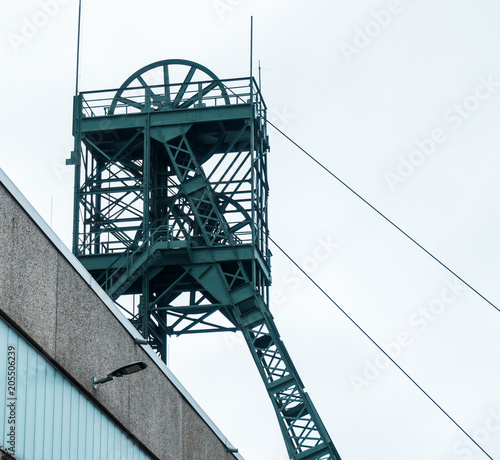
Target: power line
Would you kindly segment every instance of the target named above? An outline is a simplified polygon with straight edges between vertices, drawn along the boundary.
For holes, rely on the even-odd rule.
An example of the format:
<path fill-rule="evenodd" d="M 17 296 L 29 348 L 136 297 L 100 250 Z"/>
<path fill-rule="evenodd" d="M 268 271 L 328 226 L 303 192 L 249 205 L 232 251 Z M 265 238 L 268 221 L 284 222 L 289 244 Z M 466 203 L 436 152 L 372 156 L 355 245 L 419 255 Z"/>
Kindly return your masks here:
<path fill-rule="evenodd" d="M 343 181 L 325 166 L 281 130 L 267 119 L 267 122 L 293 144 L 324 170 L 356 196 L 401 233 L 437 262 L 459 280 L 491 306 L 500 312 L 500 309 L 467 282 L 455 272 L 420 244 L 374 206 Z"/>
<path fill-rule="evenodd" d="M 302 274 L 306 276 L 309 280 L 323 295 L 327 297 L 330 302 L 347 317 L 350 322 L 367 338 L 414 384 L 430 401 L 470 439 L 489 459 L 494 460 L 454 419 L 454 418 L 445 411 L 421 386 L 399 365 L 384 350 L 342 307 L 336 302 L 333 299 L 314 279 L 309 276 L 291 256 L 268 235 L 269 239 L 276 247 Z"/>

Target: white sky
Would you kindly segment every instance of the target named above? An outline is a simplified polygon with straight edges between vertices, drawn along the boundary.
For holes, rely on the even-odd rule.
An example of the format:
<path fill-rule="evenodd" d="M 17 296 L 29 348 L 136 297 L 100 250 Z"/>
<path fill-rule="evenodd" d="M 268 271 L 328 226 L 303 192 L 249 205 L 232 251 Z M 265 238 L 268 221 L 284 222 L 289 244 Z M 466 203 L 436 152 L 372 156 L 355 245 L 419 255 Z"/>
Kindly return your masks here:
<path fill-rule="evenodd" d="M 446 263 L 494 303 L 500 305 L 499 269 L 500 193 L 500 130 L 496 127 L 500 114 L 500 3 L 493 0 L 389 1 L 348 0 L 274 1 L 253 0 L 111 1 L 83 0 L 81 90 L 116 88 L 138 68 L 160 59 L 179 58 L 200 62 L 224 79 L 249 75 L 249 15 L 255 15 L 254 57 L 261 60 L 264 95 L 272 121 Z M 500 313 L 468 290 L 445 291 L 446 305 L 439 300 L 452 277 L 279 135 L 272 132 L 270 160 L 271 200 L 271 234 L 376 340 L 387 347 L 399 337 L 406 345 L 396 360 L 468 431 L 473 434 L 493 458 L 500 458 L 500 371 L 497 358 L 500 345 Z M 463 443 L 464 436 L 396 368 L 388 367 L 356 391 L 352 376 L 363 377 L 380 353 L 310 283 L 299 279 L 290 264 L 274 249 L 273 268 L 274 313 L 278 327 L 307 388 L 344 460 L 482 459 L 487 457 Z M 71 240 L 73 168 L 63 166 L 73 146 L 71 132 L 76 38 L 77 0 L 60 0 L 49 18 L 41 5 L 47 0 L 3 0 L 0 18 L 1 56 L 0 165 L 68 246 Z M 235 334 L 173 339 L 170 354 L 171 369 L 247 460 L 284 460 L 286 456 L 274 413 L 246 346 Z M 412 160 L 422 162 L 397 182 L 398 167 L 432 135 L 441 142 L 430 157 L 414 152 Z M 387 172 L 392 172 L 393 190 L 387 180 Z M 391 7 L 393 14 L 376 14 Z M 329 253 L 317 248 L 327 243 Z M 375 15 L 384 25 L 373 23 Z"/>

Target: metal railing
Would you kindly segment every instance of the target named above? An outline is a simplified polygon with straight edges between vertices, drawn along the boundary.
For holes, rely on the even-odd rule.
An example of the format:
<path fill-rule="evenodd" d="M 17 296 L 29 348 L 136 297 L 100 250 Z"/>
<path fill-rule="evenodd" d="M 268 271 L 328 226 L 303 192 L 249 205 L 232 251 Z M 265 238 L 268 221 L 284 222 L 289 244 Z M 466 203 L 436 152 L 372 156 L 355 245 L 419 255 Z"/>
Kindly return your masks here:
<path fill-rule="evenodd" d="M 102 275 L 95 280 L 106 290 L 109 290 L 113 284 L 121 275 L 124 270 L 129 271 L 137 260 L 142 255 L 151 251 L 154 244 L 161 241 L 171 241 L 171 227 L 166 225 L 156 227 L 152 230 L 148 230 L 144 240 L 140 241 L 135 250 L 121 253 L 117 258 Z"/>
<path fill-rule="evenodd" d="M 82 118 L 144 113 L 174 110 L 193 109 L 209 107 L 220 107 L 230 105 L 253 104 L 256 110 L 256 115 L 265 118 L 267 109 L 255 80 L 251 78 L 240 78 L 223 80 L 197 81 L 186 84 L 182 83 L 164 85 L 141 86 L 123 89 L 118 89 L 91 91 L 79 93 L 81 113 Z"/>

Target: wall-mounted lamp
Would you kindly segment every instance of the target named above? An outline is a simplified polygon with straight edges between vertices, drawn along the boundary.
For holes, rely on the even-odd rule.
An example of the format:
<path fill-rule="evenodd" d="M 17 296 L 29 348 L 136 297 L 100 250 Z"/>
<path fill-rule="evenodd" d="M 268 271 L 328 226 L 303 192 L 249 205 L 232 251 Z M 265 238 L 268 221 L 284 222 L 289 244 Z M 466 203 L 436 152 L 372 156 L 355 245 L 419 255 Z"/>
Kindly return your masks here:
<path fill-rule="evenodd" d="M 99 379 L 95 377 L 93 379 L 93 383 L 94 389 L 97 389 L 97 385 L 114 380 L 117 377 L 121 377 L 132 374 L 138 372 L 147 368 L 147 364 L 142 361 L 136 361 L 138 362 L 133 362 L 122 367 L 116 370 L 111 373 L 106 377 Z"/>
<path fill-rule="evenodd" d="M 145 338 L 136 338 L 138 337 L 134 338 L 134 343 L 137 344 L 143 345 L 147 345 L 149 344 L 149 340 Z"/>

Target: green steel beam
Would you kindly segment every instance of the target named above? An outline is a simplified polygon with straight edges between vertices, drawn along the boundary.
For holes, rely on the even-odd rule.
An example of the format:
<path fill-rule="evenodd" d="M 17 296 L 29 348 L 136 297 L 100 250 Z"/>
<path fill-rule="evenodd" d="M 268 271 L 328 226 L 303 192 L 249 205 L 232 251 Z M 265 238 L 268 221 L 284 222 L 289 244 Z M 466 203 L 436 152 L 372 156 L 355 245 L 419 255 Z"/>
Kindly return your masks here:
<path fill-rule="evenodd" d="M 239 120 L 251 117 L 253 108 L 250 104 L 242 103 L 236 106 L 220 107 L 193 108 L 188 111 L 185 109 L 177 109 L 167 112 L 156 112 L 136 114 L 131 118 L 129 114 L 125 114 L 110 116 L 98 116 L 81 119 L 81 133 L 94 132 L 101 129 L 105 126 L 106 131 L 121 129 L 131 129 L 145 126 L 146 115 L 150 115 L 151 119 L 150 123 L 152 127 L 159 127 L 166 126 L 178 123 L 185 124 L 203 122 L 215 122 L 222 119 L 227 120 Z"/>
<path fill-rule="evenodd" d="M 289 456 L 292 460 L 319 459 L 340 459 L 323 423 L 304 387 L 274 323 L 268 302 L 271 279 L 268 231 L 267 201 L 269 190 L 267 172 L 268 139 L 266 132 L 266 106 L 253 79 L 220 80 L 206 68 L 190 61 L 168 60 L 147 66 L 135 73 L 118 90 L 79 94 L 75 99 L 74 131 L 75 149 L 70 160 L 75 166 L 74 252 L 113 299 L 133 299 L 129 318 L 161 357 L 166 361 L 168 337 L 187 334 L 240 331 L 244 337 L 274 408 Z"/>

